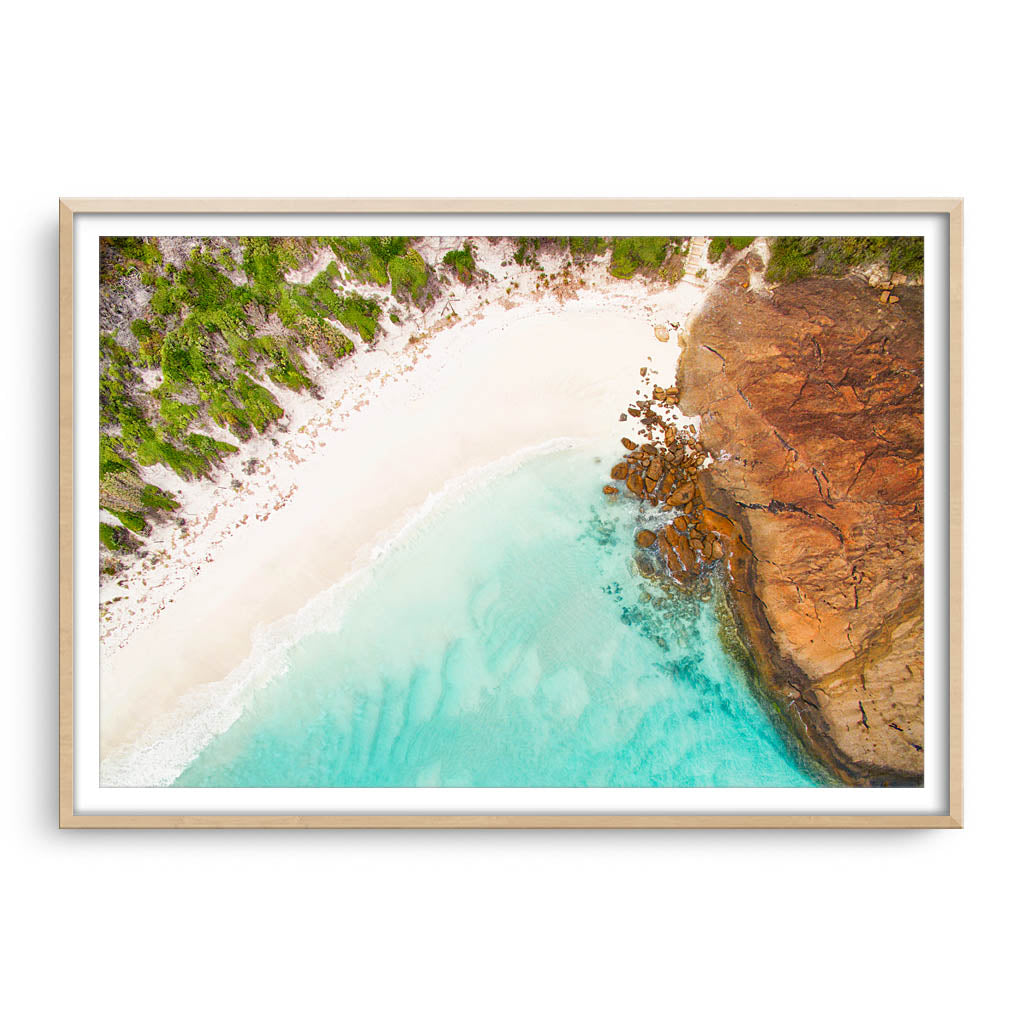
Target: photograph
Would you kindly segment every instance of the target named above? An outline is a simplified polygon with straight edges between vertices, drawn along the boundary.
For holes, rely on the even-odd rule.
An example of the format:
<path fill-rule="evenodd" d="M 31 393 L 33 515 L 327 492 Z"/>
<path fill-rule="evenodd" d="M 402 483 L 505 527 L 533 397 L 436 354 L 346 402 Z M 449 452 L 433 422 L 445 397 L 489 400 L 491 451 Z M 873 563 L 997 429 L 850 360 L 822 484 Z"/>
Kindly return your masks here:
<path fill-rule="evenodd" d="M 247 7 L 178 3 L 18 7 L 1 73 L 7 86 L 6 413 L 5 763 L 9 1016 L 31 1022 L 101 1015 L 105 1024 L 260 1024 L 337 1015 L 356 1024 L 797 1022 L 829 1016 L 829 1024 L 1001 1019 L 1014 1004 L 1021 885 L 1015 723 L 1024 719 L 1012 539 L 1024 351 L 1012 306 L 1019 226 L 1020 16 L 1011 5 L 778 5 L 366 4 Z"/>
<path fill-rule="evenodd" d="M 98 786 L 193 789 L 677 789 L 922 788 L 929 745 L 947 746 L 946 734 L 925 734 L 925 302 L 932 284 L 922 235 L 254 235 L 98 234 L 98 279 L 76 279 L 75 290 L 98 307 L 98 332 L 74 338 L 98 372 L 95 435 L 99 469 L 91 539 L 75 556 L 94 570 L 98 621 Z"/>

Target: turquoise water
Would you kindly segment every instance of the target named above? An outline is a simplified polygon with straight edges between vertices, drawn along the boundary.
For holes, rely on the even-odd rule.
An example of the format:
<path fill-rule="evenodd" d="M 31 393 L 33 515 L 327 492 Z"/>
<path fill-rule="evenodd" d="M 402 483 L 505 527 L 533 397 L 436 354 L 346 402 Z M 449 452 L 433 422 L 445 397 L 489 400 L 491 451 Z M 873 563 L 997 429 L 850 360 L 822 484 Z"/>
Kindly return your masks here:
<path fill-rule="evenodd" d="M 333 630 L 309 635 L 289 649 L 286 671 L 252 695 L 239 720 L 205 748 L 174 782 L 179 786 L 473 786 L 482 787 L 577 786 L 601 787 L 802 786 L 819 784 L 750 692 L 741 672 L 719 640 L 714 601 L 670 597 L 637 573 L 634 558 L 637 503 L 605 498 L 600 490 L 612 461 L 575 448 L 538 455 L 435 512 L 377 562 Z"/>

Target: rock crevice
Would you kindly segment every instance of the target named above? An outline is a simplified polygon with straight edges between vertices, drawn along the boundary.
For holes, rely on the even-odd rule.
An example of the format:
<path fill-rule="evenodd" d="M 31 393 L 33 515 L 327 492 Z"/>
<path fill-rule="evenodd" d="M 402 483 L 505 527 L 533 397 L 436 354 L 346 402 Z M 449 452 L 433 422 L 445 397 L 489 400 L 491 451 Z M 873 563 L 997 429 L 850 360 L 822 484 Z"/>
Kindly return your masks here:
<path fill-rule="evenodd" d="M 900 302 L 882 302 L 868 283 L 852 278 L 812 278 L 781 287 L 769 296 L 730 286 L 728 280 L 713 293 L 689 331 L 692 342 L 679 359 L 679 406 L 701 417 L 700 443 L 714 461 L 697 474 L 701 501 L 732 521 L 747 553 L 725 549 L 734 583 L 732 599 L 763 684 L 774 694 L 787 697 L 787 709 L 809 746 L 845 780 L 865 784 L 920 784 L 923 772 L 923 341 L 922 288 L 903 286 L 893 290 Z"/>

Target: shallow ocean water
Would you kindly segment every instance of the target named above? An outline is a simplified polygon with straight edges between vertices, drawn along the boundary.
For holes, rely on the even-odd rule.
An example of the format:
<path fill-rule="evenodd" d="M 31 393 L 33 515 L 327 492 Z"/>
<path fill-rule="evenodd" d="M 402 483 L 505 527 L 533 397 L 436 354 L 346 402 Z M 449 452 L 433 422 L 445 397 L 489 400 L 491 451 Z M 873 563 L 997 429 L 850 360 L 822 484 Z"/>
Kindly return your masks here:
<path fill-rule="evenodd" d="M 204 748 L 173 783 L 178 786 L 345 787 L 390 786 L 587 787 L 809 786 L 822 782 L 752 694 L 743 673 L 719 639 L 715 600 L 666 595 L 636 571 L 634 538 L 639 509 L 633 500 L 608 499 L 600 492 L 613 459 L 579 447 L 539 454 L 438 507 L 375 563 L 332 627 L 301 638 L 287 650 L 284 671 L 251 695 L 238 721 Z"/>

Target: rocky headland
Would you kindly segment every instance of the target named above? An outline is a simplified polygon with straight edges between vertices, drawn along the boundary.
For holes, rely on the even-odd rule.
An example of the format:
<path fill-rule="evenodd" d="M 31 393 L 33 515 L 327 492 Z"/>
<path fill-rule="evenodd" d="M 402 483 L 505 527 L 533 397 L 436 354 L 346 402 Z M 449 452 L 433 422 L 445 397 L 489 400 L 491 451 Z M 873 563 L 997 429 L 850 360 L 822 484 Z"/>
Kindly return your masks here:
<path fill-rule="evenodd" d="M 754 253 L 739 261 L 708 297 L 681 344 L 676 386 L 652 390 L 626 412 L 641 420 L 645 444 L 623 439 L 627 457 L 612 470 L 614 484 L 674 515 L 659 528 L 638 531 L 639 557 L 680 583 L 720 564 L 728 579 L 729 602 L 763 694 L 781 711 L 806 749 L 843 783 L 859 785 L 921 785 L 923 772 L 923 289 L 902 278 L 810 277 L 769 289 L 754 287 L 764 266 Z M 699 439 L 667 425 L 662 414 L 671 405 L 701 417 Z"/>

